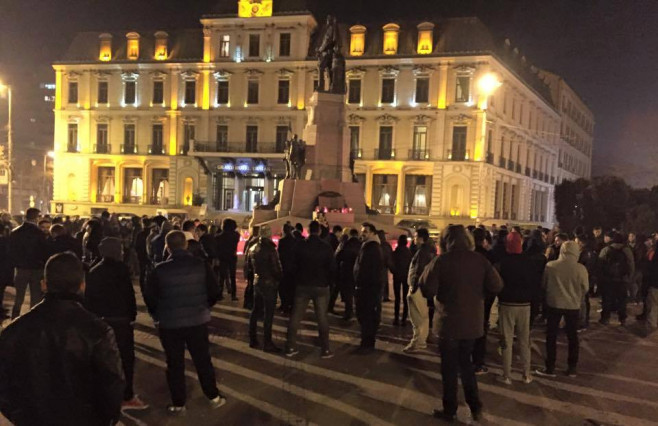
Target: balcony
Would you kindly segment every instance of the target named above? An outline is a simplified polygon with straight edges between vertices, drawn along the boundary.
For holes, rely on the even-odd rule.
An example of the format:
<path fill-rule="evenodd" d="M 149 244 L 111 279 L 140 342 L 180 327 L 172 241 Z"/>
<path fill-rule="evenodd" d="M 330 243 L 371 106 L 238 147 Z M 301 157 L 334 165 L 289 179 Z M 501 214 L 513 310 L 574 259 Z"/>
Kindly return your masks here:
<path fill-rule="evenodd" d="M 532 176 L 531 175 L 531 169 L 528 167 L 526 167 L 525 170 L 525 175 L 528 177 Z"/>
<path fill-rule="evenodd" d="M 389 148 L 385 148 L 383 149 L 375 149 L 375 159 L 382 160 L 393 160 L 396 158 L 396 154 L 395 149 Z"/>
<path fill-rule="evenodd" d="M 136 154 L 138 153 L 137 146 L 136 144 L 123 144 L 119 147 L 121 148 L 121 152 L 122 154 L 131 155 Z"/>
<path fill-rule="evenodd" d="M 251 153 L 284 154 L 280 143 L 272 142 L 262 142 L 258 141 L 242 142 L 227 142 L 205 141 L 194 141 L 192 145 L 192 151 L 196 153 Z"/>
<path fill-rule="evenodd" d="M 408 160 L 412 160 L 421 161 L 430 160 L 430 150 L 411 149 L 413 150 L 409 150 L 408 155 Z"/>
<path fill-rule="evenodd" d="M 166 155 L 164 148 L 161 144 L 158 144 L 154 145 L 148 145 L 148 151 L 147 151 L 149 155 Z"/>
<path fill-rule="evenodd" d="M 110 144 L 95 144 L 94 147 L 94 153 L 99 154 L 109 154 L 113 151 Z"/>
<path fill-rule="evenodd" d="M 538 178 L 538 174 L 537 170 L 533 170 L 532 176 L 535 180 L 536 179 Z"/>
<path fill-rule="evenodd" d="M 67 152 L 72 153 L 78 153 L 79 151 L 77 144 L 68 144 L 67 147 Z"/>
<path fill-rule="evenodd" d="M 506 167 L 507 161 L 504 157 L 500 157 L 499 160 L 499 167 L 504 168 Z"/>
<path fill-rule="evenodd" d="M 517 163 L 516 166 L 515 170 L 517 174 L 518 173 L 520 174 L 522 173 L 522 169 L 521 165 Z"/>
<path fill-rule="evenodd" d="M 493 152 L 487 152 L 486 157 L 486 163 L 494 165 L 494 156 Z"/>
<path fill-rule="evenodd" d="M 514 161 L 510 159 L 507 164 L 507 169 L 511 171 L 514 171 L 515 167 L 515 163 Z"/>
<path fill-rule="evenodd" d="M 454 150 L 448 150 L 448 159 L 452 161 L 469 161 L 470 157 L 470 150 L 458 150 L 460 151 Z"/>

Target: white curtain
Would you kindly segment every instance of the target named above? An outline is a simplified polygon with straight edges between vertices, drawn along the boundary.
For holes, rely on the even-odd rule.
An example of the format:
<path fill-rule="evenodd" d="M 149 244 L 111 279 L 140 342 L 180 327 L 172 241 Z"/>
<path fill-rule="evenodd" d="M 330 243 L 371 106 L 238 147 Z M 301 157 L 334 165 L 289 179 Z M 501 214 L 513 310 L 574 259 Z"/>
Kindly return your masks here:
<path fill-rule="evenodd" d="M 140 198 L 140 200 L 143 195 L 143 181 L 140 177 L 136 177 L 132 179 L 130 194 L 131 197 Z"/>

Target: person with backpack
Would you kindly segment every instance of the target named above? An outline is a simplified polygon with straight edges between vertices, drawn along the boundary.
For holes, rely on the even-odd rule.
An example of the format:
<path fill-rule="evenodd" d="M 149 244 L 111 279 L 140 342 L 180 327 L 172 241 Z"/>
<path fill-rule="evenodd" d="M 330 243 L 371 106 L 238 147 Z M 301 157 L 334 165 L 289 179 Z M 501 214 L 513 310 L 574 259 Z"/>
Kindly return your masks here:
<path fill-rule="evenodd" d="M 627 291 L 629 280 L 634 276 L 635 264 L 632 251 L 629 247 L 624 244 L 624 240 L 621 234 L 613 231 L 607 235 L 609 236 L 611 243 L 602 249 L 599 255 L 599 270 L 602 299 L 602 310 L 599 322 L 604 325 L 608 325 L 610 320 L 611 312 L 616 311 L 620 324 L 624 326 L 627 316 L 626 306 L 627 296 Z"/>

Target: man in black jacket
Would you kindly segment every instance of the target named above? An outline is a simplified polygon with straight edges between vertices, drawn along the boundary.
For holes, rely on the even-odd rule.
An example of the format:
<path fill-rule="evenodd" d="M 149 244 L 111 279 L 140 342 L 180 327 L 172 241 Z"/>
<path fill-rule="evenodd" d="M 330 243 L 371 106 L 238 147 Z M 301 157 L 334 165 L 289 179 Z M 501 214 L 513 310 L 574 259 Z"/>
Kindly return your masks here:
<path fill-rule="evenodd" d="M 101 242 L 98 248 L 103 259 L 88 272 L 85 296 L 85 307 L 102 319 L 113 328 L 121 358 L 126 384 L 122 409 L 148 409 L 148 405 L 143 402 L 133 393 L 134 360 L 134 323 L 137 313 L 135 295 L 132 283 L 131 274 L 128 266 L 121 261 L 123 257 L 121 239 L 110 237 L 106 237 Z"/>
<path fill-rule="evenodd" d="M 43 269 L 48 253 L 48 247 L 45 234 L 38 228 L 37 223 L 40 211 L 34 208 L 29 208 L 26 212 L 24 223 L 12 231 L 9 238 L 9 254 L 11 262 L 15 269 L 14 285 L 16 289 L 16 295 L 12 313 L 12 319 L 19 316 L 28 285 L 30 292 L 30 306 L 34 307 L 42 298 L 40 283 L 43 273 Z"/>
<path fill-rule="evenodd" d="M 254 300 L 249 323 L 250 347 L 255 348 L 259 347 L 257 336 L 257 322 L 259 316 L 263 315 L 264 352 L 277 353 L 282 351 L 272 342 L 272 325 L 277 298 L 277 292 L 282 273 L 281 266 L 275 245 L 271 239 L 271 228 L 265 225 L 260 228 L 259 240 L 250 250 L 249 259 L 254 275 Z"/>
<path fill-rule="evenodd" d="M 388 279 L 388 269 L 375 226 L 367 222 L 362 224 L 361 233 L 363 243 L 354 266 L 354 277 L 356 288 L 355 298 L 356 304 L 356 312 L 361 328 L 361 344 L 355 353 L 362 354 L 374 352 L 376 335 L 381 318 L 382 291 L 385 283 Z"/>
<path fill-rule="evenodd" d="M 308 305 L 309 301 L 313 300 L 314 308 L 318 324 L 319 335 L 321 344 L 321 357 L 326 359 L 334 356 L 329 347 L 329 329 L 327 313 L 329 298 L 329 287 L 334 271 L 333 251 L 329 245 L 320 239 L 320 224 L 316 221 L 312 221 L 309 227 L 309 237 L 305 240 L 298 242 L 295 248 L 295 265 L 296 285 L 293 312 L 288 325 L 286 351 L 286 356 L 291 357 L 299 353 L 296 344 L 297 330 Z"/>
<path fill-rule="evenodd" d="M 75 238 L 71 236 L 62 224 L 53 224 L 50 229 L 49 250 L 49 255 L 52 256 L 52 255 L 69 251 L 73 252 L 80 259 L 82 259 L 82 246 Z"/>
<path fill-rule="evenodd" d="M 173 403 L 167 407 L 168 412 L 175 415 L 182 414 L 185 410 L 186 396 L 184 351 L 187 346 L 195 366 L 203 392 L 210 401 L 212 408 L 218 408 L 225 404 L 227 400 L 218 391 L 210 355 L 208 325 L 211 319 L 210 308 L 216 303 L 219 296 L 218 286 L 212 270 L 203 260 L 192 255 L 187 249 L 186 235 L 180 231 L 170 231 L 165 238 L 166 248 L 170 255 L 168 260 L 158 264 L 147 278 L 145 300 L 151 314 L 159 326 L 160 339 L 166 355 L 167 369 L 167 379 Z"/>
<path fill-rule="evenodd" d="M 482 375 L 487 373 L 488 369 L 485 365 L 487 335 L 489 330 L 490 313 L 496 297 L 496 294 L 485 293 L 484 318 L 484 335 L 475 341 L 472 357 L 476 375 Z M 472 232 L 475 247 L 474 251 L 481 254 L 491 263 L 493 258 L 488 248 L 489 244 L 487 230 L 480 228 L 476 228 Z"/>
<path fill-rule="evenodd" d="M 279 288 L 279 294 L 281 301 L 280 311 L 288 316 L 292 311 L 295 289 L 295 277 L 294 252 L 297 241 L 293 233 L 293 226 L 287 223 L 283 227 L 283 236 L 279 241 L 277 249 L 282 268 L 282 277 Z"/>
<path fill-rule="evenodd" d="M 237 301 L 236 288 L 237 249 L 240 239 L 240 235 L 237 231 L 237 224 L 234 219 L 227 218 L 222 221 L 222 231 L 215 236 L 216 247 L 217 251 L 219 283 L 220 287 L 220 300 L 225 286 L 228 294 L 230 293 L 232 301 Z M 245 254 L 247 248 L 245 243 Z"/>
<path fill-rule="evenodd" d="M 341 243 L 337 249 L 335 255 L 335 261 L 337 266 L 338 276 L 336 280 L 341 297 L 345 305 L 345 310 L 342 318 L 347 321 L 352 320 L 354 308 L 354 298 L 355 286 L 353 269 L 361 247 L 361 243 L 358 237 L 360 232 L 356 229 L 350 229 L 349 234 L 349 239 Z M 335 300 L 332 294 L 332 300 L 330 303 L 330 310 L 334 308 Z"/>
<path fill-rule="evenodd" d="M 44 301 L 9 325 L 0 336 L 0 412 L 16 425 L 107 425 L 116 423 L 119 419 L 124 383 L 119 354 L 112 329 L 100 319 L 82 307 L 84 287 L 84 273 L 82 264 L 73 253 L 61 253 L 50 258 L 45 267 L 45 279 L 42 285 L 46 293 Z"/>

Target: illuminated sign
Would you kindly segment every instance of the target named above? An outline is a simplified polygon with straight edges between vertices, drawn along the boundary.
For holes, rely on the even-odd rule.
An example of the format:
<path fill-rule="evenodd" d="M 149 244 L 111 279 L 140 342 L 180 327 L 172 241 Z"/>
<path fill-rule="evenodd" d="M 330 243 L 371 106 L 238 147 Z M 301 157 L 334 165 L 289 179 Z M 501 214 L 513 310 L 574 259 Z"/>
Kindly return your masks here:
<path fill-rule="evenodd" d="M 238 5 L 238 16 L 243 18 L 262 17 L 267 17 L 272 16 L 273 0 L 239 0 Z"/>

